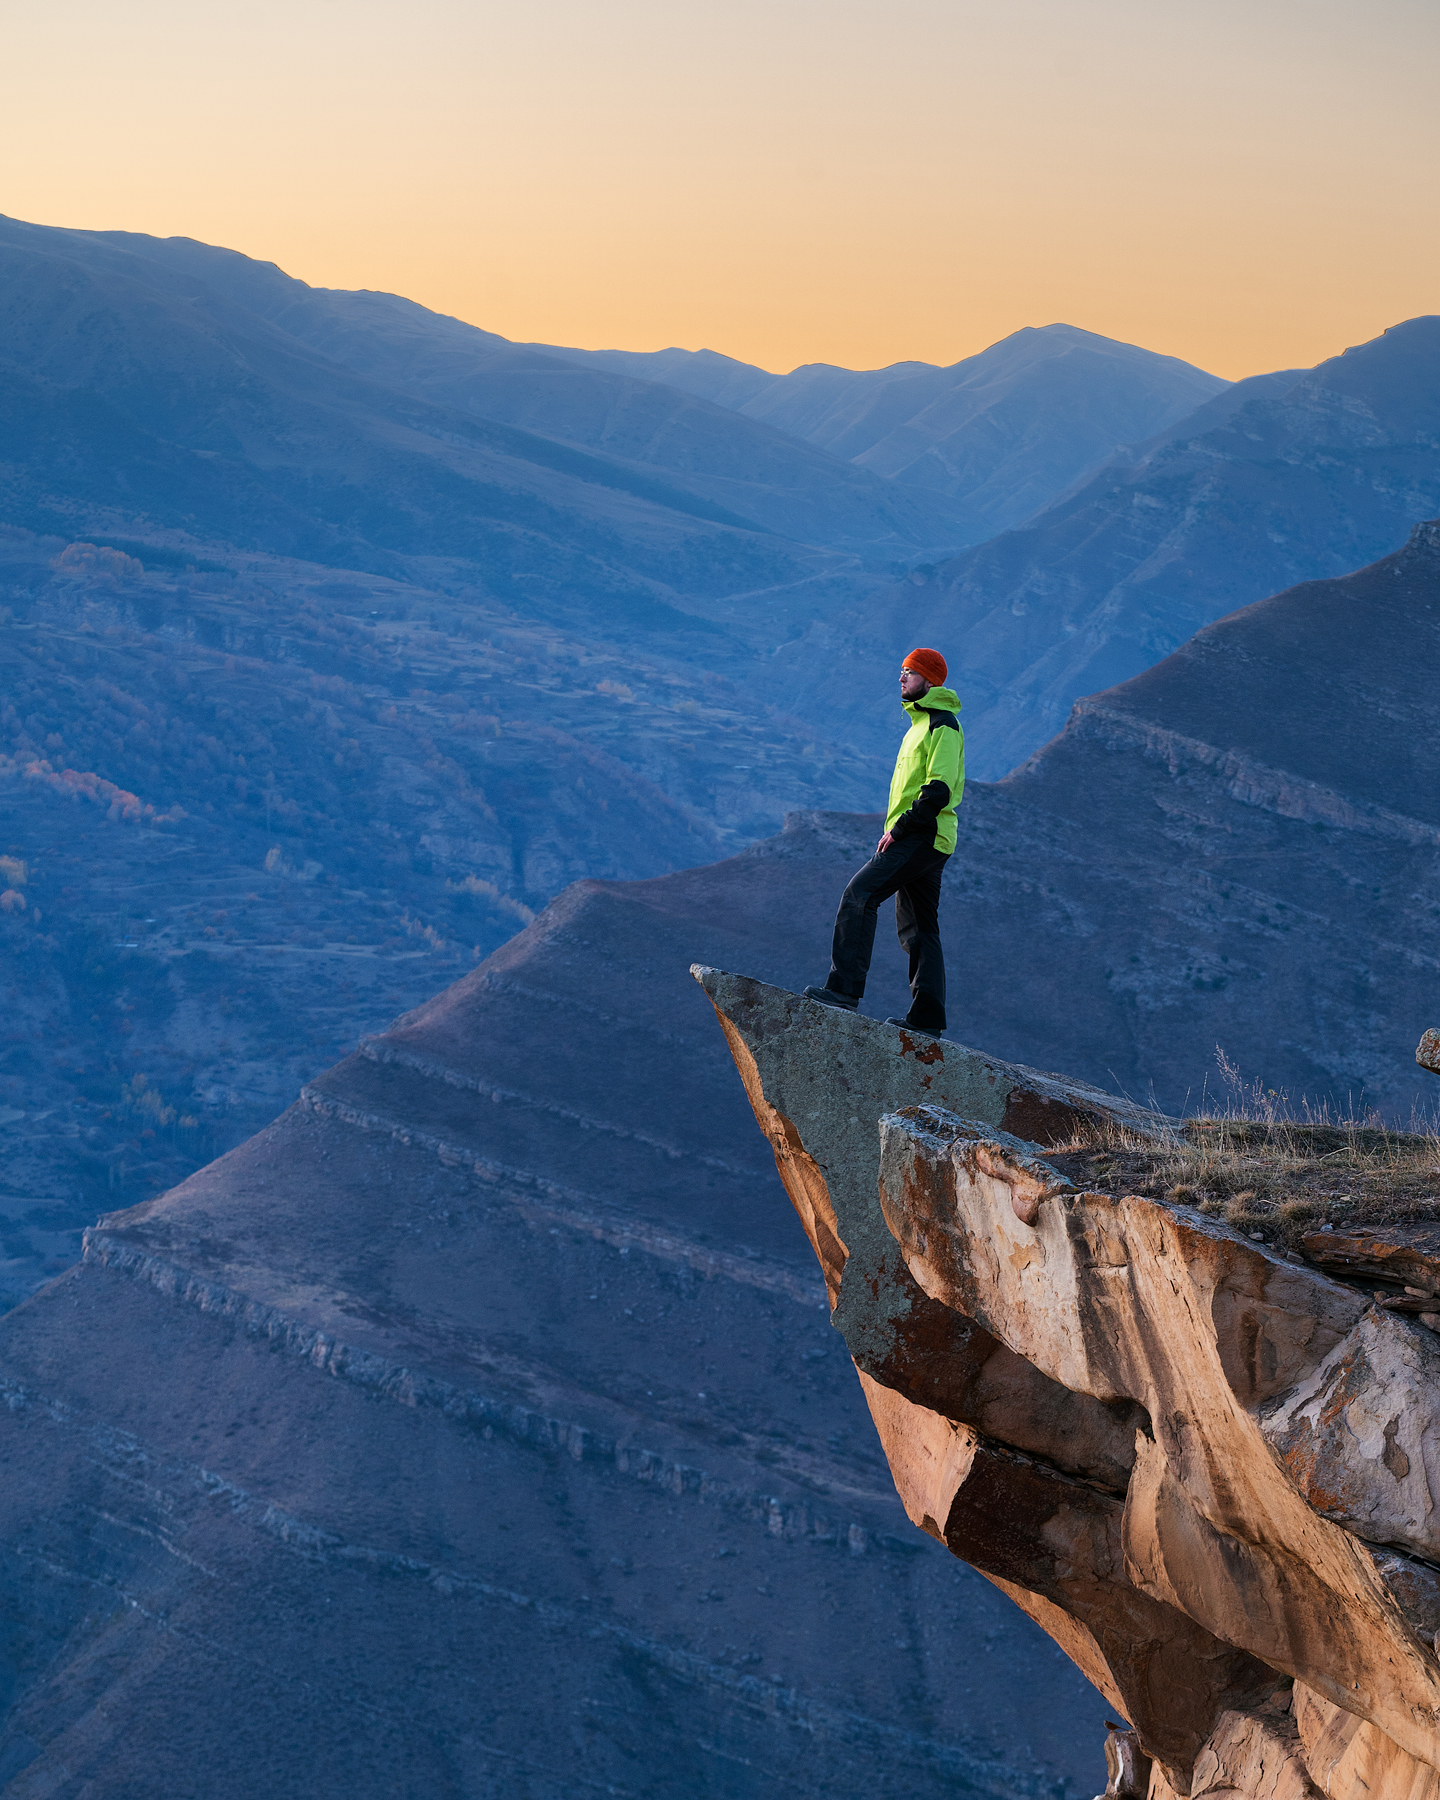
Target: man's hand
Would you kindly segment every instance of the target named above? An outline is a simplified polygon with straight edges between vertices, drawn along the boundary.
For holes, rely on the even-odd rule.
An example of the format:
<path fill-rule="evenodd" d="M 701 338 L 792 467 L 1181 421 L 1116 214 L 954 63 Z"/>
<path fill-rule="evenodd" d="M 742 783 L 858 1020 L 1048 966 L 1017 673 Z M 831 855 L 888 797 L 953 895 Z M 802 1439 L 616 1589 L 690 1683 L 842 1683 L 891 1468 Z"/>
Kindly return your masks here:
<path fill-rule="evenodd" d="M 888 830 L 880 839 L 877 845 L 876 855 L 882 854 L 891 847 L 893 840 L 892 835 Z"/>

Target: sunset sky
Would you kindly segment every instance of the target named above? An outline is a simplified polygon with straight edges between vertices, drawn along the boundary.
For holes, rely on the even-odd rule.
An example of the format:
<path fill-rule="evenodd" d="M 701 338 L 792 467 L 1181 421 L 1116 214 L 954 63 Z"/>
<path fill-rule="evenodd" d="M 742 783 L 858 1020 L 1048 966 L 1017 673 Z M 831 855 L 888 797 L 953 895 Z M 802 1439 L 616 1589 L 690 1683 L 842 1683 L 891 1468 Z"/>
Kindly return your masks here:
<path fill-rule="evenodd" d="M 949 364 L 1019 327 L 1061 320 L 1180 356 L 1228 377 L 1314 362 L 1407 317 L 1440 310 L 1440 6 L 1428 0 L 856 0 L 405 0 L 236 0 L 224 7 L 156 0 L 9 0 L 1 23 L 0 212 L 46 224 L 191 236 L 267 259 L 315 285 L 390 289 L 515 339 L 636 349 L 707 346 L 779 371 L 813 360 L 868 368 L 911 357 Z"/>

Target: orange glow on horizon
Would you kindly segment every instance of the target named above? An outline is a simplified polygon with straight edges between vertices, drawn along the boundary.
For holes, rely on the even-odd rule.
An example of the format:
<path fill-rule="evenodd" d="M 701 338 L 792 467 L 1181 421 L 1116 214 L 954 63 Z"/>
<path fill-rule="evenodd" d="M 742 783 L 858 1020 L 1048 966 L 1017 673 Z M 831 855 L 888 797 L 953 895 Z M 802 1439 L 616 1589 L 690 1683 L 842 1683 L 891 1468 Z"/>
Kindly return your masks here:
<path fill-rule="evenodd" d="M 533 0 L 525 9 L 447 0 L 256 0 L 220 12 L 163 0 L 17 0 L 0 31 L 12 83 L 0 121 L 1 211 L 39 223 L 193 236 L 265 259 L 316 285 L 388 289 L 516 340 L 635 349 L 708 347 L 777 371 L 815 360 L 869 368 L 909 358 L 949 364 L 1020 327 L 1063 321 L 1180 357 L 1229 377 L 1313 363 L 1416 313 L 1440 311 L 1440 111 L 1432 101 L 1440 12 L 1414 0 L 1198 0 L 1164 9 L 1140 0 L 1014 0 L 1005 8 L 954 0 L 747 0 L 720 8 L 655 0 Z"/>

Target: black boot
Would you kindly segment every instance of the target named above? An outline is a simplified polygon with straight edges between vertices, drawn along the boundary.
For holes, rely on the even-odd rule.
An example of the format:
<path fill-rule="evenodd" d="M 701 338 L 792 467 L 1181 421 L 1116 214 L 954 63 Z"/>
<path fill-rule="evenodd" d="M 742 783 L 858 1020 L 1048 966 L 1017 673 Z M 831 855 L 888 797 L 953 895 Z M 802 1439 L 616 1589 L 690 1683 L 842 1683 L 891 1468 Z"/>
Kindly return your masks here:
<path fill-rule="evenodd" d="M 825 987 L 806 986 L 802 991 L 802 997 L 841 1010 L 854 1013 L 858 1010 L 858 999 L 838 993 Z"/>
<path fill-rule="evenodd" d="M 901 1016 L 888 1017 L 884 1022 L 888 1025 L 895 1026 L 922 1035 L 938 1038 L 943 1037 L 945 1028 L 913 1024 L 908 1018 Z"/>

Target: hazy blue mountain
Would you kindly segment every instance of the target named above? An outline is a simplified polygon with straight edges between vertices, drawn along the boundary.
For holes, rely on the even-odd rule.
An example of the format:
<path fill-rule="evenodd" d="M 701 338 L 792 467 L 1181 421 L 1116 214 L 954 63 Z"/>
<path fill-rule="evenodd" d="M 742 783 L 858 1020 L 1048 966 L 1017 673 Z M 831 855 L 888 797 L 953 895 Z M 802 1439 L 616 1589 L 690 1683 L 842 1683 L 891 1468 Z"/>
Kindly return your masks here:
<path fill-rule="evenodd" d="M 1021 332 L 947 370 L 915 362 L 863 373 L 814 364 L 779 377 L 710 351 L 590 352 L 509 341 L 391 294 L 314 289 L 269 264 L 187 239 L 154 239 L 126 233 L 61 232 L 9 222 L 0 242 L 11 251 L 62 257 L 102 281 L 117 277 L 159 287 L 232 330 L 248 318 L 297 348 L 387 390 L 602 455 L 632 489 L 663 475 L 668 491 L 645 496 L 715 519 L 870 558 L 932 560 L 1030 517 L 1123 447 L 1161 432 L 1225 385 L 1182 362 L 1061 325 Z"/>
<path fill-rule="evenodd" d="M 149 475 L 127 502 L 108 476 L 74 472 L 70 500 L 136 506 L 171 521 L 180 489 L 194 529 L 244 541 L 235 496 L 250 489 L 244 509 L 255 545 L 316 557 L 328 538 L 341 561 L 357 563 L 354 547 L 468 557 L 509 573 L 553 570 L 569 584 L 614 586 L 619 573 L 698 594 L 782 583 L 818 565 L 799 545 L 844 546 L 893 559 L 935 544 L 941 529 L 916 499 L 864 471 L 677 391 L 548 359 L 390 296 L 317 293 L 268 265 L 192 242 L 51 230 L 8 221 L 0 226 L 0 317 L 5 325 L 3 369 L 22 385 L 35 380 L 119 414 L 103 429 L 142 430 L 155 441 L 126 460 Z M 313 527 L 304 541 L 274 539 L 282 514 L 299 511 Z M 494 542 L 519 530 L 547 541 L 542 552 Z M 31 460 L 23 444 L 6 460 L 23 467 Z M 208 452 L 217 465 L 206 472 L 194 460 Z M 58 463 L 45 479 L 66 485 Z"/>
<path fill-rule="evenodd" d="M 812 543 L 892 558 L 959 544 L 954 531 L 917 496 L 827 453 L 658 380 L 576 363 L 543 347 L 518 345 L 394 294 L 312 288 L 273 266 L 187 239 L 154 240 L 127 234 L 102 234 L 107 242 L 195 279 L 331 361 L 387 388 L 591 450 L 627 465 L 642 478 L 657 470 L 691 501 L 698 499 L 764 530 Z"/>
<path fill-rule="evenodd" d="M 1262 373 L 1235 382 L 1184 416 L 1148 438 L 1127 446 L 1114 460 L 1118 463 L 1129 465 L 1154 455 L 1170 444 L 1189 441 L 1230 421 L 1235 414 L 1255 399 L 1279 397 L 1310 371 L 1301 368 Z M 1076 488 L 1093 477 L 1099 471 L 1092 471 Z"/>
<path fill-rule="evenodd" d="M 1058 323 L 1041 329 L 1027 328 L 945 370 L 912 363 L 856 375 L 822 365 L 799 369 L 746 403 L 745 411 L 943 502 L 971 543 L 1017 524 L 1055 499 L 1075 478 L 1117 450 L 1166 428 L 1227 385 L 1190 364 Z"/>
<path fill-rule="evenodd" d="M 686 493 L 714 502 L 757 526 L 805 542 L 888 557 L 914 555 L 924 546 L 955 546 L 960 540 L 942 510 L 875 474 L 694 393 L 624 369 L 575 363 L 542 347 L 513 345 L 394 295 L 315 290 L 294 281 L 277 322 L 303 342 L 371 379 L 443 404 L 594 450 L 638 468 L 653 468 Z"/>
<path fill-rule="evenodd" d="M 757 722 L 766 705 L 863 757 L 887 757 L 899 723 L 885 670 L 915 640 L 937 642 L 951 655 L 965 708 L 972 773 L 1002 774 L 1059 728 L 1074 697 L 1147 668 L 1210 618 L 1301 578 L 1342 573 L 1395 546 L 1415 519 L 1440 509 L 1440 320 L 1416 320 L 1309 373 L 1283 372 L 1227 387 L 1185 365 L 1062 326 L 1022 332 L 947 372 L 913 364 L 867 374 L 817 367 L 779 378 L 735 411 L 672 385 L 693 378 L 719 392 L 762 373 L 708 354 L 579 354 L 513 343 L 387 294 L 315 291 L 269 264 L 189 241 L 63 231 L 0 221 L 0 520 L 70 539 L 159 539 L 307 560 L 477 596 L 609 650 L 665 636 L 686 666 L 735 680 Z M 945 560 L 965 508 L 1025 511 L 1045 492 L 1062 496 L 1042 516 Z M 942 492 L 941 465 L 972 482 L 965 496 Z M 631 369 L 665 367 L 668 384 L 602 365 L 606 356 Z"/>
<path fill-rule="evenodd" d="M 661 382 L 721 405 L 738 409 L 782 377 L 752 365 L 707 349 L 692 352 L 674 346 L 654 353 L 617 350 L 590 350 L 545 346 L 546 352 L 576 363 L 650 381 Z"/>
<path fill-rule="evenodd" d="M 569 357 L 589 357 L 720 401 L 926 496 L 965 543 L 974 543 L 1018 524 L 1051 503 L 1119 449 L 1153 437 L 1229 386 L 1187 363 L 1063 324 L 1021 330 L 949 368 L 913 361 L 866 372 L 813 363 L 776 378 L 708 352 L 554 352 Z"/>
<path fill-rule="evenodd" d="M 1414 521 L 1440 512 L 1440 316 L 1406 322 L 1306 373 L 1261 377 L 1211 401 L 1134 458 L 1117 461 L 1027 526 L 964 552 L 928 576 L 917 575 L 895 593 L 889 633 L 952 646 L 963 665 L 971 769 L 987 779 L 1005 773 L 1058 731 L 1076 698 L 1138 675 L 1215 618 L 1302 580 L 1340 576 L 1403 544 Z"/>

